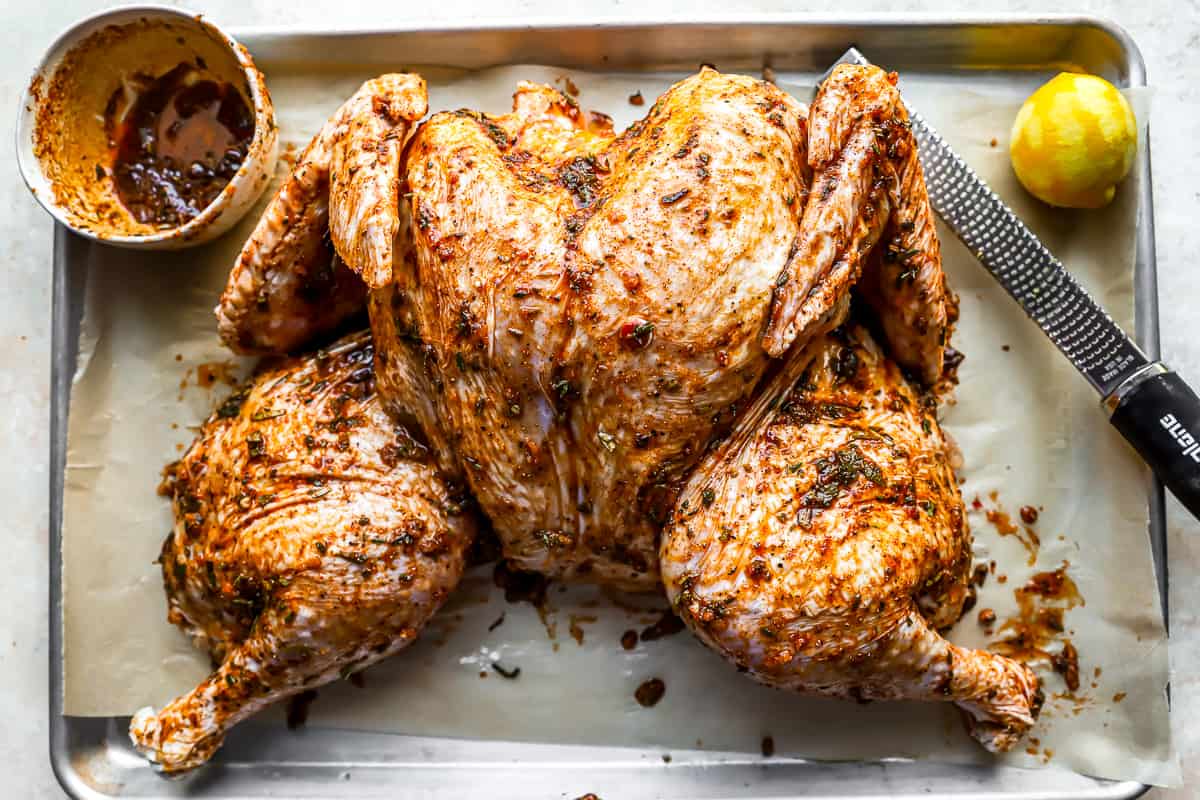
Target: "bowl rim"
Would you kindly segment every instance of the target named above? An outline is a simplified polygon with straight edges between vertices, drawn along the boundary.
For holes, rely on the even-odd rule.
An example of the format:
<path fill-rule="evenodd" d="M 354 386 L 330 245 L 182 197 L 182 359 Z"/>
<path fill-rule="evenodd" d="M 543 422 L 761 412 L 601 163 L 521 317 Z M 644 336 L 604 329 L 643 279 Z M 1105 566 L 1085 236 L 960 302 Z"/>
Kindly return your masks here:
<path fill-rule="evenodd" d="M 154 4 L 131 4 L 109 8 L 80 19 L 59 33 L 46 48 L 20 94 L 15 134 L 18 167 L 23 181 L 39 204 L 58 222 L 77 234 L 95 241 L 121 246 L 133 247 L 196 239 L 213 223 L 231 203 L 244 183 L 255 177 L 247 167 L 252 161 L 267 158 L 274 126 L 273 107 L 263 76 L 244 47 L 226 31 L 200 12 Z M 135 21 L 139 17 L 185 20 L 199 25 L 213 35 L 234 57 L 246 82 L 253 108 L 255 129 L 247 150 L 247 159 L 225 188 L 198 214 L 183 225 L 148 234 L 138 235 L 123 234 L 103 235 L 73 223 L 66 210 L 57 203 L 51 193 L 38 190 L 36 183 L 49 184 L 33 146 L 32 136 L 36 135 L 37 98 L 31 90 L 41 77 L 45 81 L 51 80 L 63 57 L 84 38 L 110 25 L 121 26 Z"/>

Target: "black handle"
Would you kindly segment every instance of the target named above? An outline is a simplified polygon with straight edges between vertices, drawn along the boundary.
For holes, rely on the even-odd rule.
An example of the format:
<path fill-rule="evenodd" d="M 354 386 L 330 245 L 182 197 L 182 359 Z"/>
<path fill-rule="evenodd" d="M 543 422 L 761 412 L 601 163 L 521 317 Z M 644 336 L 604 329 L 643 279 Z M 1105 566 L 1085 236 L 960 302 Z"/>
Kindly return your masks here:
<path fill-rule="evenodd" d="M 1200 397 L 1175 373 L 1167 371 L 1152 375 L 1133 386 L 1122 394 L 1111 416 L 1111 422 L 1134 447 L 1162 482 L 1195 517 L 1200 518 Z"/>

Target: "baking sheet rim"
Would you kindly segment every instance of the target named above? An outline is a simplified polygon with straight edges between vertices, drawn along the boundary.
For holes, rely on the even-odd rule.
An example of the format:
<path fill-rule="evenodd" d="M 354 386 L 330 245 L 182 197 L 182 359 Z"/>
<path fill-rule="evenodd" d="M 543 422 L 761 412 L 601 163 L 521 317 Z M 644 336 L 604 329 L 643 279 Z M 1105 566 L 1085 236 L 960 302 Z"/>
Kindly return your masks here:
<path fill-rule="evenodd" d="M 963 15 L 939 16 L 934 14 L 818 16 L 786 13 L 736 17 L 704 16 L 689 19 L 637 20 L 594 18 L 582 21 L 559 17 L 537 17 L 519 22 L 497 19 L 494 23 L 432 26 L 400 25 L 374 29 L 284 28 L 271 26 L 233 27 L 234 35 L 241 41 L 257 38 L 293 38 L 318 35 L 351 38 L 363 36 L 379 37 L 420 33 L 447 33 L 491 35 L 508 31 L 670 27 L 679 28 L 719 25 L 764 27 L 778 25 L 888 27 L 958 27 L 1015 25 L 1088 26 L 1108 34 L 1120 46 L 1129 86 L 1146 86 L 1144 60 L 1133 38 L 1117 24 L 1102 18 L 1075 14 L 1017 15 Z M 54 235 L 53 260 L 50 433 L 49 618 L 49 721 L 51 766 L 62 788 L 73 797 L 102 797 L 83 778 L 71 756 L 69 729 L 75 718 L 62 715 L 62 572 L 61 545 L 67 420 L 78 334 L 67 271 L 67 255 L 72 247 L 87 247 L 87 243 L 71 242 L 72 234 L 56 223 Z M 1150 158 L 1148 142 L 1136 167 L 1141 176 L 1134 276 L 1136 340 L 1151 358 L 1158 358 L 1158 317 Z M 1149 529 L 1164 620 L 1168 620 L 1166 601 L 1169 576 L 1166 558 L 1164 495 L 1160 482 L 1150 475 L 1148 498 Z M 1102 789 L 1094 797 L 1133 798 L 1151 788 L 1136 781 L 1096 781 Z"/>

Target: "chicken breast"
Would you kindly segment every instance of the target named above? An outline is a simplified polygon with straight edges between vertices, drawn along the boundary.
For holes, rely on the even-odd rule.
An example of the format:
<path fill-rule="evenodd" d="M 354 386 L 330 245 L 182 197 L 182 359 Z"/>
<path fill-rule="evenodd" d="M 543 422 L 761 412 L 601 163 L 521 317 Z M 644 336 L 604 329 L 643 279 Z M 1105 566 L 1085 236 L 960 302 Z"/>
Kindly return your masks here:
<path fill-rule="evenodd" d="M 382 394 L 405 408 L 421 408 L 419 426 L 451 452 L 515 565 L 556 577 L 598 581 L 645 590 L 657 586 L 657 533 L 676 491 L 715 431 L 728 426 L 770 363 L 759 342 L 775 283 L 797 239 L 809 182 L 804 156 L 806 108 L 769 83 L 706 69 L 670 89 L 642 120 L 620 135 L 551 88 L 521 85 L 511 115 L 493 118 L 465 111 L 436 114 L 414 134 L 405 163 L 411 249 L 404 253 L 392 285 L 374 293 L 370 302 Z"/>

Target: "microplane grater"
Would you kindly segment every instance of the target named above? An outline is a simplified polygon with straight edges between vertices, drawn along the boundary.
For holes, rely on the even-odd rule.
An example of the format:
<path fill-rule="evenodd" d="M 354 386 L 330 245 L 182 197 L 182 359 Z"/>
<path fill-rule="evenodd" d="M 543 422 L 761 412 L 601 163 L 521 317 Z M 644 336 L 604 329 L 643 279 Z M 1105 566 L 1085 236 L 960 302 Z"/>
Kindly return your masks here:
<path fill-rule="evenodd" d="M 931 204 L 946 224 L 1099 393 L 1112 422 L 1177 498 L 1195 515 L 1200 518 L 1200 399 L 1183 379 L 1160 362 L 1152 362 L 1071 275 L 1064 265 L 915 109 L 907 106 Z M 856 48 L 850 48 L 831 68 L 844 64 L 871 64 Z"/>

